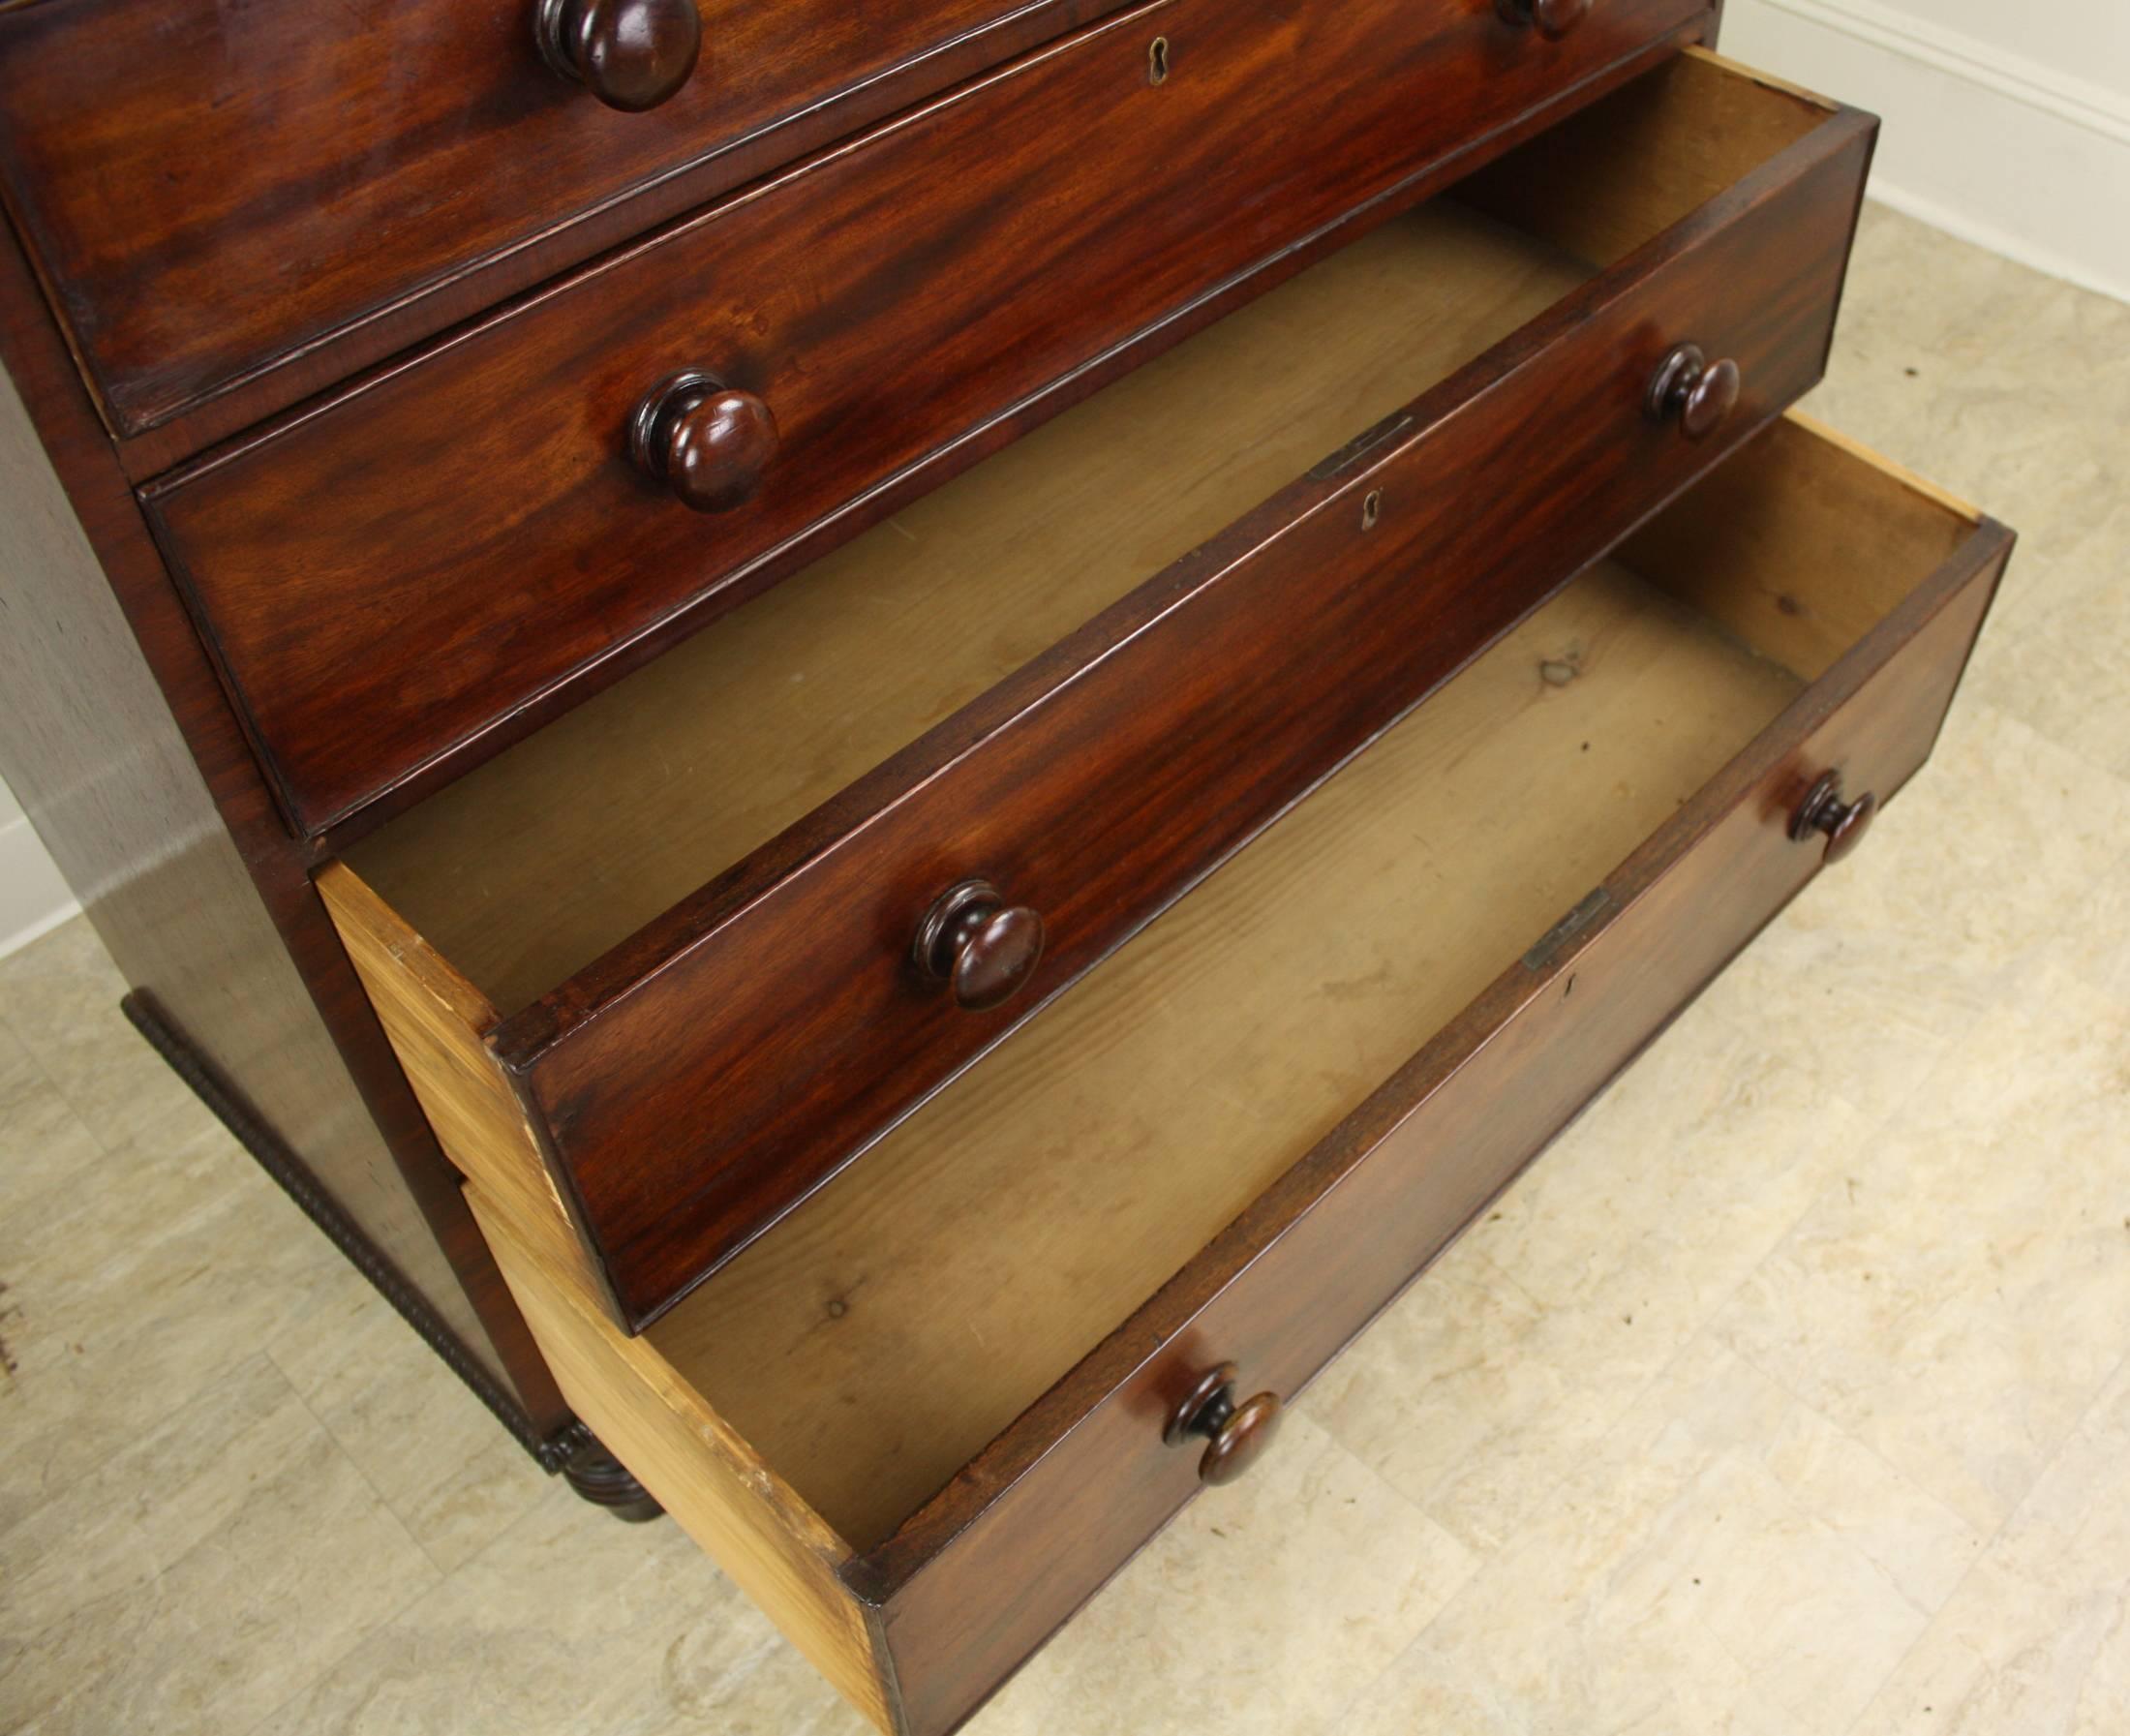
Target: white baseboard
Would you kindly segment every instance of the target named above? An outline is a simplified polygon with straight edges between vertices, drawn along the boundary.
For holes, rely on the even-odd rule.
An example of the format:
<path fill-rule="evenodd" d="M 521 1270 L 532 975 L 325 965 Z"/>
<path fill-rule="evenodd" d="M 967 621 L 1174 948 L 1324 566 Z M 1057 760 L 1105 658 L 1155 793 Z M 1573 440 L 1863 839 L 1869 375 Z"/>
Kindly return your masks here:
<path fill-rule="evenodd" d="M 1749 10 L 1755 4 L 1782 12 L 1940 70 L 2117 140 L 2130 144 L 2130 94 L 2035 60 L 2001 42 L 1984 40 L 1939 22 L 1906 6 L 1888 4 L 1883 0 L 1743 0 Z M 2074 39 L 2078 34 L 2075 1 L 2047 26 L 2064 40 Z M 2087 0 L 2098 27 L 2117 0 Z"/>
<path fill-rule="evenodd" d="M 2130 81 L 2120 91 L 1946 26 L 1914 11 L 1930 0 L 1729 0 L 1721 42 L 1726 53 L 1880 114 L 1885 122 L 1873 173 L 1872 195 L 1884 202 L 2009 258 L 2098 292 L 2130 299 Z M 2023 39 L 2016 8 L 2006 8 L 2003 30 L 2009 40 Z M 2076 0 L 2107 13 L 2121 0 Z"/>
<path fill-rule="evenodd" d="M 18 814 L 0 826 L 0 958 L 42 936 L 79 912 L 78 904 L 26 817 Z"/>
<path fill-rule="evenodd" d="M 1875 176 L 1870 191 L 1871 199 L 1963 240 L 2046 274 L 2118 300 L 2130 301 L 2130 289 L 2098 279 L 2084 260 L 2061 257 L 2043 244 L 2007 232 L 1971 209 L 1954 207 L 1933 197 L 1890 184 Z"/>

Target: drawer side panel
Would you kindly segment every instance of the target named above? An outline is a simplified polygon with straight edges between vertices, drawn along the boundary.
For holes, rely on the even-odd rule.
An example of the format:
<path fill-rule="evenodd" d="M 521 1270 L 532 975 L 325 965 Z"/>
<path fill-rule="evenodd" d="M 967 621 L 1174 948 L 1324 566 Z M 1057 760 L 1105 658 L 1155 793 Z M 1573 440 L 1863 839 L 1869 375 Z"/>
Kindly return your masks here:
<path fill-rule="evenodd" d="M 566 1399 L 578 1416 L 850 1703 L 884 1732 L 895 1730 L 868 1609 L 843 1585 L 839 1571 L 849 1553 L 839 1538 L 783 1483 L 644 1339 L 624 1338 L 596 1310 L 569 1273 L 543 1261 L 504 1212 L 473 1187 L 469 1200 Z"/>
<path fill-rule="evenodd" d="M 489 1004 L 391 910 L 350 868 L 335 862 L 317 875 L 318 890 L 440 1144 L 462 1175 L 474 1179 L 506 1205 L 513 1221 L 581 1286 L 593 1289 L 597 1282 L 541 1155 L 537 1137 L 504 1072 L 482 1041 L 497 1020 Z"/>

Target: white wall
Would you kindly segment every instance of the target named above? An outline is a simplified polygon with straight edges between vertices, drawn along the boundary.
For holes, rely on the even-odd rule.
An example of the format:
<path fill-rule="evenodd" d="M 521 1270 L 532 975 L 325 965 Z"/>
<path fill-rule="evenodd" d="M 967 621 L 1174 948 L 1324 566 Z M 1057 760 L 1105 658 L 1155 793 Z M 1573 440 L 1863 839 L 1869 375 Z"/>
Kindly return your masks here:
<path fill-rule="evenodd" d="M 0 781 L 0 957 L 18 948 L 75 913 L 78 906 L 7 784 Z"/>
<path fill-rule="evenodd" d="M 2130 301 L 2130 0 L 1729 0 L 1721 41 L 1727 54 L 1882 115 L 1885 123 L 1873 174 L 1873 196 L 1936 226 L 2063 278 Z"/>

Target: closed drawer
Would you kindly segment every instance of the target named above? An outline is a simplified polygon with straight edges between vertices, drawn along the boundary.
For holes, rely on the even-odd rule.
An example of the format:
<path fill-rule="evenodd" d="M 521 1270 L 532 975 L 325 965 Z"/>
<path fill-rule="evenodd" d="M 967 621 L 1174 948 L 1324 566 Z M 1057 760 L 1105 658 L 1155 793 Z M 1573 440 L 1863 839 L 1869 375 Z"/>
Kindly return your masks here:
<path fill-rule="evenodd" d="M 403 802 L 465 767 L 1006 439 L 1038 409 L 1088 390 L 1096 361 L 1112 371 L 1179 334 L 1183 310 L 1294 265 L 1297 248 L 1372 200 L 1402 197 L 1490 151 L 1706 16 L 1699 0 L 1611 0 L 1557 44 L 1467 0 L 1321 0 L 1281 8 L 1164 0 L 1117 16 L 727 202 L 147 491 L 152 519 L 297 828 L 316 835 L 383 796 Z M 716 513 L 694 511 L 630 458 L 632 420 L 660 388 L 683 376 L 720 380 L 732 394 L 654 424 L 646 449 Z"/>
<path fill-rule="evenodd" d="M 640 1326 L 818 1184 L 884 1127 L 1107 952 L 1500 631 L 1819 376 L 1871 129 L 1696 53 L 1606 99 L 1579 134 L 1509 157 L 1473 194 L 1518 222 L 1439 207 L 1399 219 L 1012 448 L 356 847 L 348 865 L 466 984 L 463 1043 L 520 1096 L 620 1320 Z M 974 881 L 1048 946 L 1017 979 L 1010 932 L 929 953 L 1019 991 L 994 1007 L 923 968 L 916 938 L 942 898 Z M 1646 405 L 1654 376 L 1683 341 L 1738 365 L 1742 395 L 1727 420 L 1696 442 Z"/>
<path fill-rule="evenodd" d="M 535 42 L 539 0 L 409 0 L 346 12 L 291 0 L 71 0 L 0 15 L 0 153 L 13 207 L 36 252 L 113 429 L 135 435 L 182 414 L 226 433 L 642 229 L 1107 10 L 1100 0 L 874 0 L 860 11 L 838 0 L 632 0 L 568 8 L 593 25 L 596 86 L 557 74 Z M 623 63 L 599 21 L 654 23 L 664 52 Z M 670 87 L 670 98 L 642 112 L 617 111 L 601 96 L 640 103 Z M 701 47 L 692 73 L 681 77 L 691 15 Z"/>
<path fill-rule="evenodd" d="M 476 1186 L 475 1207 L 573 1407 L 881 1727 L 927 1736 L 953 1728 L 1200 1486 L 1209 1442 L 1163 1438 L 1185 1397 L 1226 1363 L 1241 1424 L 1222 1442 L 1232 1464 L 1266 1439 L 1244 1431 L 1309 1380 L 1787 899 L 1843 849 L 1926 758 L 2008 553 L 2008 533 L 1803 423 L 1785 420 L 1520 624 L 1206 883 L 638 1338 L 624 1337 L 554 1255 L 566 1233 Z"/>

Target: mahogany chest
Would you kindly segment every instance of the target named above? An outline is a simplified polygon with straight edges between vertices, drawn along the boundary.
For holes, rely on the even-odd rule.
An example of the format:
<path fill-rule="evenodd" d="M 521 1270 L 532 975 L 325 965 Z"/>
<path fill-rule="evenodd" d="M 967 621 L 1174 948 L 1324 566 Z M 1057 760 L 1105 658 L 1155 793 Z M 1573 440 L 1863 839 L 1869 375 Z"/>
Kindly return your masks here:
<path fill-rule="evenodd" d="M 2002 526 L 1791 411 L 1824 370 L 1876 122 L 1720 58 L 1705 0 L 411 0 L 365 16 L 281 0 L 28 0 L 0 10 L 0 345 L 9 506 L 0 758 L 132 983 L 134 1020 L 543 1463 L 630 1517 L 669 1510 L 861 1712 L 898 1736 L 953 1731 L 1186 1501 L 1272 1451 L 1283 1408 L 1811 877 L 1848 853 L 1928 755 L 2012 546 Z"/>

